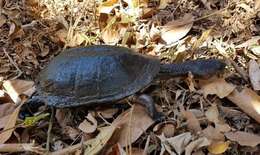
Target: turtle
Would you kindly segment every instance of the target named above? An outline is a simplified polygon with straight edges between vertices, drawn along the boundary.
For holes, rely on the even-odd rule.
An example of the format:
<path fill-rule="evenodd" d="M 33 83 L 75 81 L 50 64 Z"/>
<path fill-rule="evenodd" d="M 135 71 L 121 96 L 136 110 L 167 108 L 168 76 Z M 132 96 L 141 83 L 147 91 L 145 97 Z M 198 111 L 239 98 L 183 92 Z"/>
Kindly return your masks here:
<path fill-rule="evenodd" d="M 161 62 L 157 57 L 141 54 L 129 48 L 119 46 L 105 45 L 92 45 L 84 47 L 78 47 L 67 49 L 52 59 L 48 65 L 42 70 L 41 70 L 36 79 L 36 94 L 29 101 L 42 101 L 49 106 L 60 108 L 64 108 L 82 106 L 99 106 L 115 102 L 128 97 L 133 96 L 142 89 L 148 86 L 157 76 L 167 76 L 174 77 L 187 75 L 189 72 L 198 77 L 211 76 L 217 72 L 222 71 L 225 67 L 225 63 L 221 60 L 212 58 L 210 59 L 200 59 L 187 61 L 180 63 L 174 63 L 170 64 Z M 147 106 L 150 115 L 153 119 L 157 119 L 162 116 L 159 112 L 157 112 L 151 98 L 143 94 L 134 97 L 140 102 Z"/>

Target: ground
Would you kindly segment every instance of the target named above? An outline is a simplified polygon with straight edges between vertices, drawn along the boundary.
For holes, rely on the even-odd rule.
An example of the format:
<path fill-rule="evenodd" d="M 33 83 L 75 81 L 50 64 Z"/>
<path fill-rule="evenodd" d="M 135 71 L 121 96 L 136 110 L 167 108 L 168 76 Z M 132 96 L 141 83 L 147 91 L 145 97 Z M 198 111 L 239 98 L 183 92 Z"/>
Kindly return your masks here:
<path fill-rule="evenodd" d="M 47 151 L 51 154 L 121 154 L 192 154 L 260 154 L 260 133 L 260 29 L 260 0 L 230 0 L 226 1 L 210 0 L 150 0 L 110 0 L 106 1 L 78 0 L 0 0 L 0 129 L 0 152 L 23 152 L 27 154 L 42 154 Z M 152 97 L 160 110 L 166 116 L 166 120 L 162 122 L 154 122 L 147 114 L 143 107 L 128 100 L 120 101 L 131 108 L 104 107 L 63 109 L 51 110 L 44 106 L 33 110 L 33 117 L 19 118 L 21 107 L 35 91 L 34 82 L 38 73 L 59 53 L 68 48 L 104 44 L 123 46 L 130 48 L 140 53 L 155 56 L 165 63 L 179 62 L 201 58 L 217 58 L 222 60 L 228 65 L 224 71 L 207 79 L 198 79 L 190 75 L 183 77 L 156 80 L 144 91 Z"/>

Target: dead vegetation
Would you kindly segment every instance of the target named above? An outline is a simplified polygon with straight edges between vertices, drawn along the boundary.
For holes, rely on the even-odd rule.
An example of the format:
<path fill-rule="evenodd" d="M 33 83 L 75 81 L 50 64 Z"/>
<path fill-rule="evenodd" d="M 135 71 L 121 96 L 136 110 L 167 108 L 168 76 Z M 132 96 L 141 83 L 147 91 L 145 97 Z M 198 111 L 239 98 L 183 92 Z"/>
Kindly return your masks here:
<path fill-rule="evenodd" d="M 226 1 L 212 0 L 180 0 L 176 1 L 168 0 L 109 0 L 105 1 L 83 0 L 0 0 L 0 119 L 0 152 L 26 152 L 26 154 L 44 154 L 47 150 L 51 154 L 78 154 L 82 153 L 86 155 L 99 153 L 112 155 L 135 154 L 247 154 L 260 154 L 260 131 L 260 93 L 260 0 L 230 0 Z M 72 47 L 92 45 L 93 44 L 105 44 L 125 46 L 145 54 L 159 56 L 164 62 L 178 62 L 190 59 L 217 57 L 225 60 L 228 65 L 225 73 L 210 79 L 198 80 L 191 76 L 158 81 L 153 84 L 150 94 L 155 100 L 159 108 L 167 117 L 166 121 L 157 124 L 148 116 L 143 107 L 125 101 L 121 102 L 131 104 L 132 108 L 124 110 L 110 107 L 89 109 L 60 109 L 53 113 L 46 111 L 46 107 L 41 107 L 38 111 L 34 111 L 34 116 L 21 120 L 18 116 L 21 107 L 35 90 L 32 81 L 40 70 L 47 65 L 50 60 L 64 49 Z"/>

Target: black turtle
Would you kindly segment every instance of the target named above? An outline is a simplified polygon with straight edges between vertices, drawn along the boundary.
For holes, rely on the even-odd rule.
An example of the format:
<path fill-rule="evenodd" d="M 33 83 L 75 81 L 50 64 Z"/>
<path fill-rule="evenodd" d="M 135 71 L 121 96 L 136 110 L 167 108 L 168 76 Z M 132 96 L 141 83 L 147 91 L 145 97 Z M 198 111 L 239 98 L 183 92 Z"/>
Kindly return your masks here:
<path fill-rule="evenodd" d="M 42 70 L 39 74 L 36 81 L 37 96 L 32 97 L 31 101 L 40 100 L 48 105 L 60 108 L 80 106 L 95 106 L 113 102 L 127 97 L 133 95 L 151 83 L 154 78 L 159 75 L 176 76 L 180 76 L 185 75 L 190 72 L 195 76 L 209 76 L 224 69 L 225 65 L 222 61 L 215 59 L 201 59 L 193 61 L 187 61 L 183 63 L 175 64 L 161 64 L 159 59 L 135 52 L 128 48 L 116 46 L 102 45 L 95 45 L 81 48 L 72 48 L 64 51 L 54 58 L 45 69 Z M 154 104 L 149 104 L 148 109 L 150 111 L 150 115 L 156 120 L 159 116 L 154 107 Z M 152 99 L 142 95 L 137 97 L 138 100 L 147 104 Z"/>

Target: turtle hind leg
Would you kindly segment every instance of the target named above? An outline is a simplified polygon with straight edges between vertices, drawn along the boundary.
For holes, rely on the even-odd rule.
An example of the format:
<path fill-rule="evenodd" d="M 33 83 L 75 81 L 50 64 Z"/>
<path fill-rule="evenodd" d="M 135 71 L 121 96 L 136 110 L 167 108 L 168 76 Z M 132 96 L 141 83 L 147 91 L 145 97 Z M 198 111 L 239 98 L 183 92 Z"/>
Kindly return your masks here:
<path fill-rule="evenodd" d="M 160 122 L 164 120 L 165 119 L 165 115 L 162 113 L 157 111 L 156 106 L 155 108 L 155 104 L 151 96 L 150 96 L 146 94 L 142 94 L 140 95 L 135 95 L 133 99 L 135 101 L 140 104 L 146 108 L 148 113 L 153 120 L 157 122 Z"/>
<path fill-rule="evenodd" d="M 33 116 L 33 113 L 37 112 L 39 108 L 40 107 L 45 105 L 45 103 L 42 98 L 41 96 L 33 96 L 27 100 L 22 106 L 20 111 L 19 116 L 20 119 L 24 119 L 26 117 Z"/>

